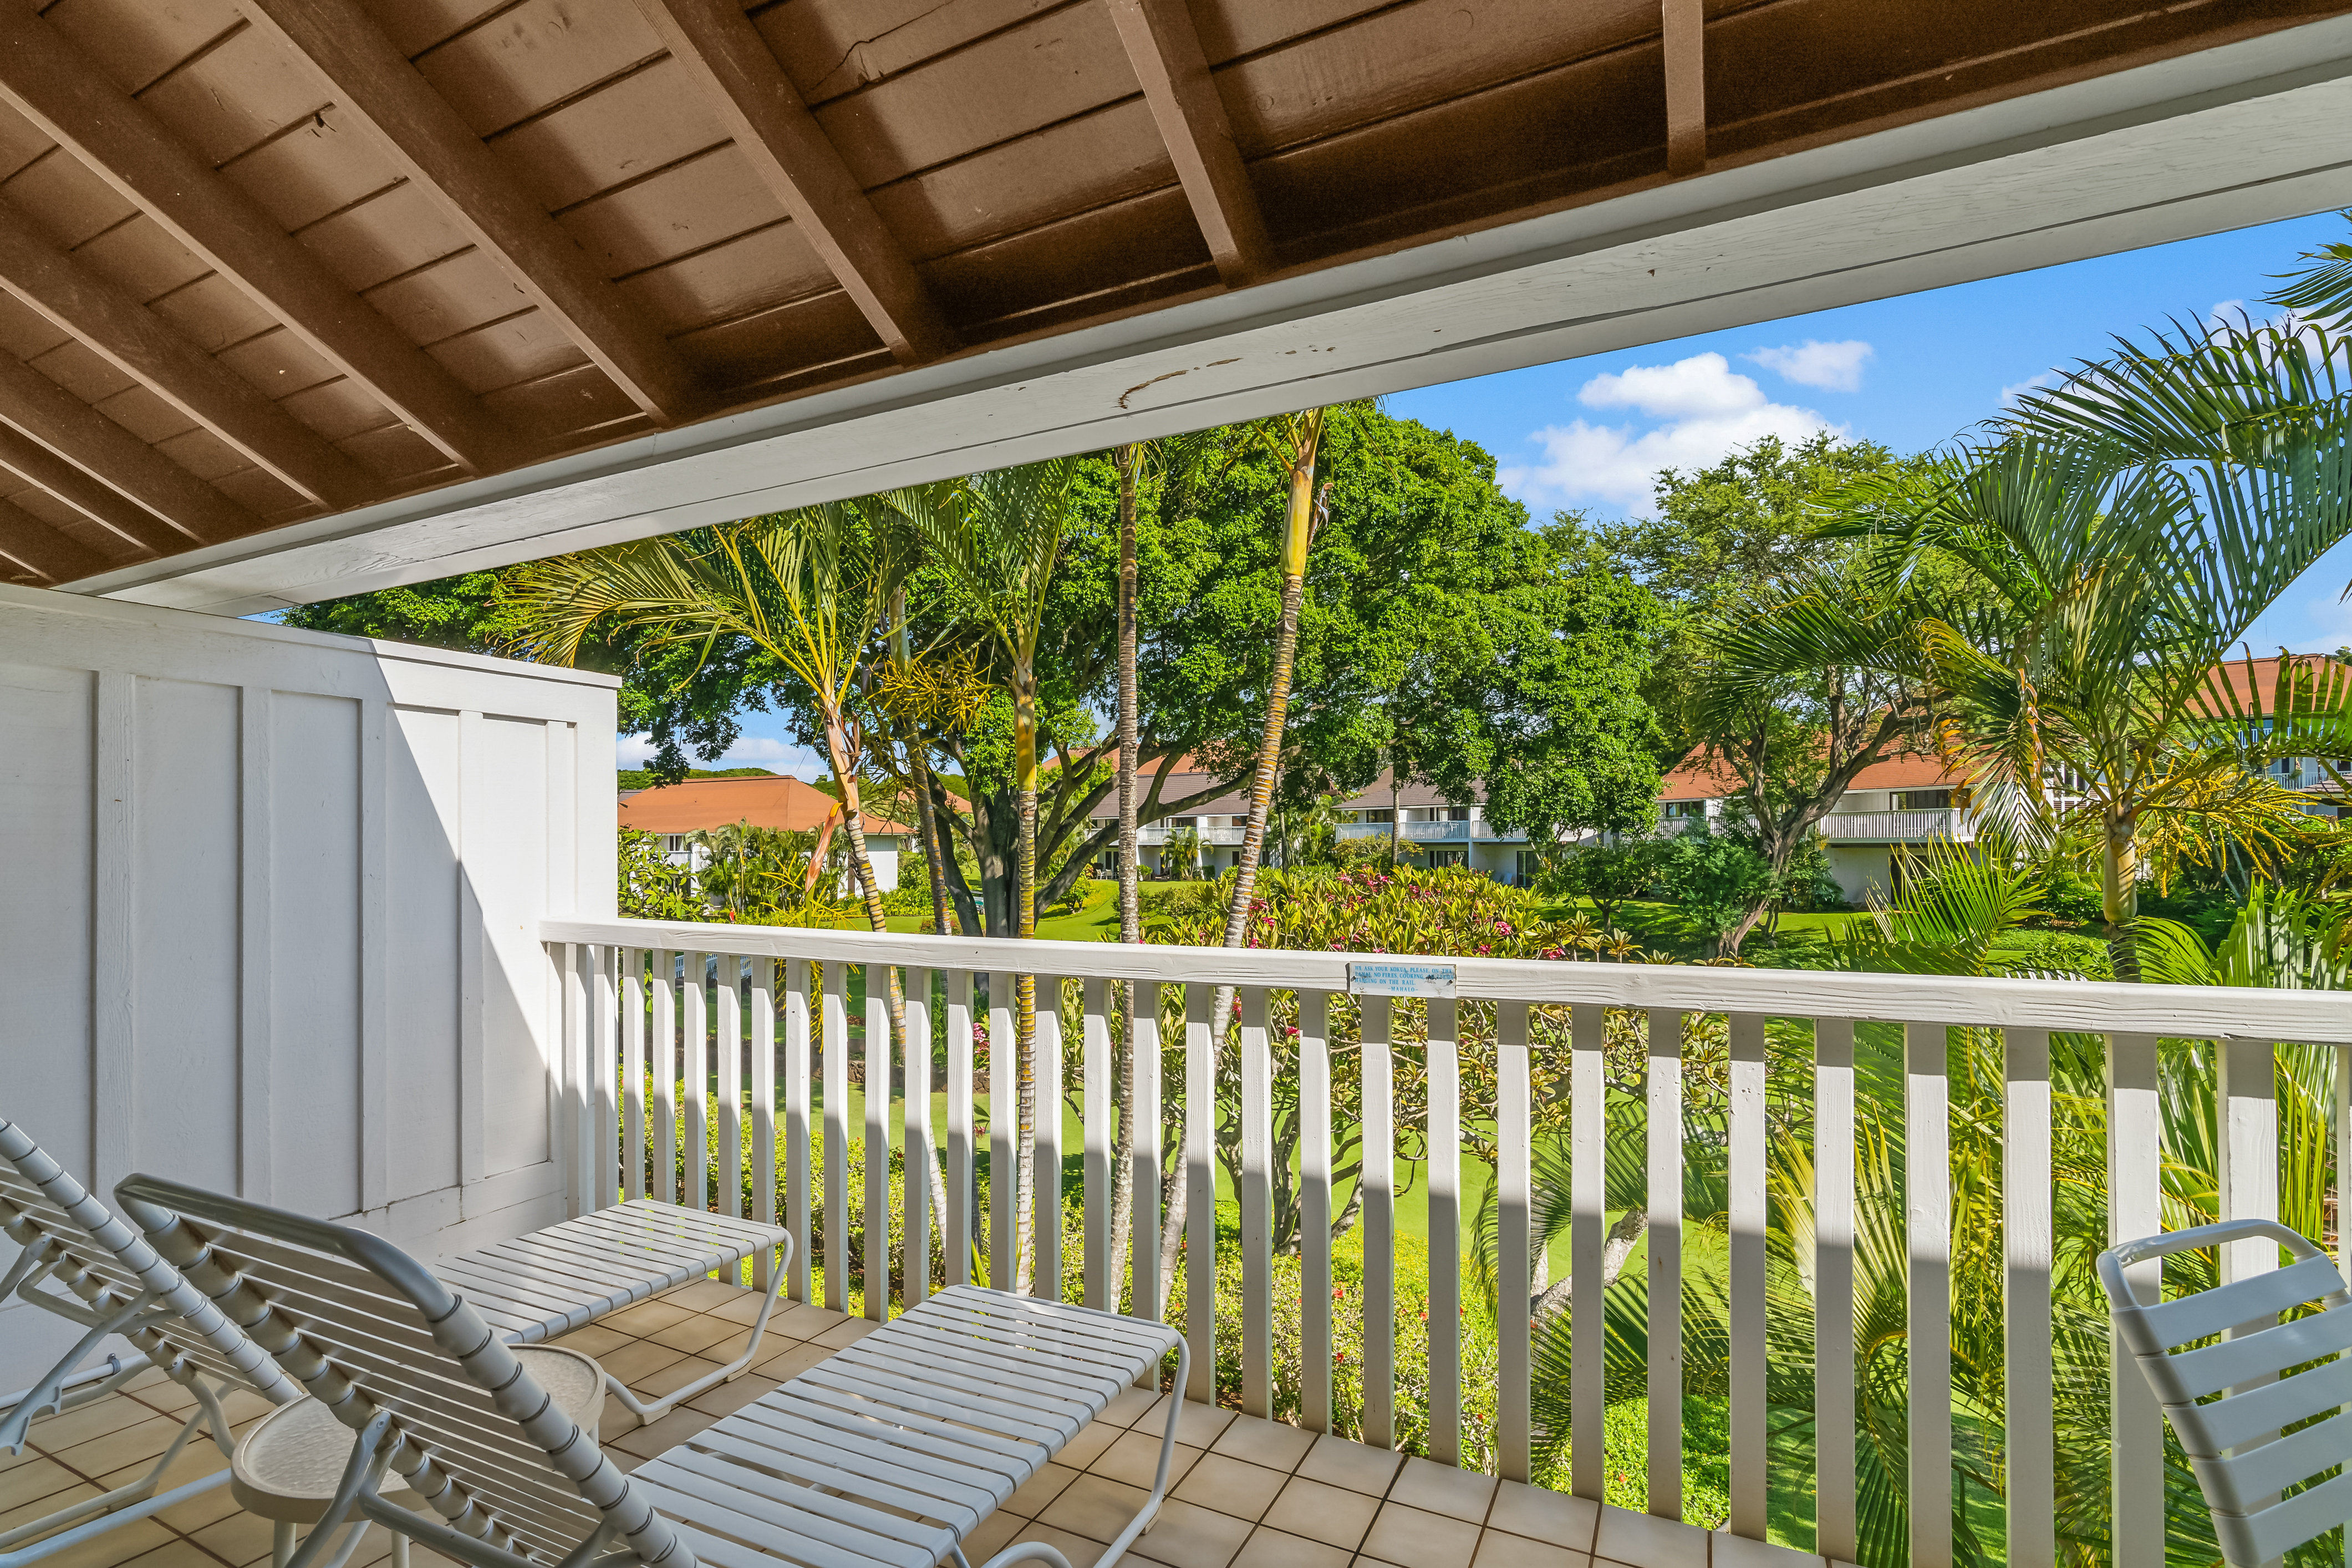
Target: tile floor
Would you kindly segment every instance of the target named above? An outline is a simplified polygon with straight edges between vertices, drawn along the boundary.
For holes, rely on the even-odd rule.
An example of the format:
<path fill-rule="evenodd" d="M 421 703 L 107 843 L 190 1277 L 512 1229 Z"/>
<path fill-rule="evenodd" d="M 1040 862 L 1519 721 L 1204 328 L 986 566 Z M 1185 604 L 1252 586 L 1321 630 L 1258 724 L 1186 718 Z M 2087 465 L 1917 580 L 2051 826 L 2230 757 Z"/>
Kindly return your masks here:
<path fill-rule="evenodd" d="M 1186 1406 L 1169 1499 L 1153 1527 L 1124 1561 L 1139 1568 L 1825 1568 L 1822 1560 L 1395 1455 L 1208 1406 Z M 1078 1568 L 1089 1568 L 1148 1490 L 1166 1416 L 1164 1397 L 1136 1391 L 1116 1402 L 965 1543 L 975 1565 L 1015 1540 L 1050 1541 Z M 121 1394 L 37 1425 L 23 1456 L 0 1455 L 0 1531 L 134 1478 L 170 1445 L 193 1399 L 153 1373 Z M 674 1389 L 739 1354 L 759 1307 L 753 1293 L 708 1279 L 639 1304 L 558 1342 L 593 1356 L 644 1397 Z M 753 1371 L 646 1427 L 608 1399 L 600 1435 L 623 1468 L 661 1452 L 870 1331 L 866 1321 L 810 1306 L 780 1306 Z M 243 1568 L 268 1561 L 271 1526 L 237 1510 L 226 1487 L 44 1561 L 46 1568 Z M 216 1447 L 198 1437 L 164 1480 L 171 1487 L 224 1468 Z M 354 1556 L 353 1568 L 383 1563 L 390 1549 L 377 1531 Z M 238 1395 L 228 1404 L 232 1421 L 249 1423 L 265 1409 L 257 1395 Z M 411 1553 L 414 1568 L 454 1568 L 421 1547 Z"/>

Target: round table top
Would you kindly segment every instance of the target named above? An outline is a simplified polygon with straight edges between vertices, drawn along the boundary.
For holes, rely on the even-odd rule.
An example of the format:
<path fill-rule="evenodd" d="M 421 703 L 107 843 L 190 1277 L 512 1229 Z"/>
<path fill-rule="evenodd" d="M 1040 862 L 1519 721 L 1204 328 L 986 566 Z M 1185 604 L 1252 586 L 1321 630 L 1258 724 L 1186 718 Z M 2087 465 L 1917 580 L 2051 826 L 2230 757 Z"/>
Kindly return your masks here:
<path fill-rule="evenodd" d="M 305 1398 L 270 1412 L 239 1440 L 232 1462 L 231 1489 L 238 1503 L 249 1512 L 281 1522 L 310 1523 L 321 1517 L 340 1481 L 357 1436 L 316 1399 Z M 579 1352 L 553 1346 L 511 1346 L 511 1352 L 562 1410 L 593 1435 L 600 1408 L 604 1376 L 599 1363 Z M 396 1477 L 386 1476 L 386 1491 L 403 1489 Z"/>

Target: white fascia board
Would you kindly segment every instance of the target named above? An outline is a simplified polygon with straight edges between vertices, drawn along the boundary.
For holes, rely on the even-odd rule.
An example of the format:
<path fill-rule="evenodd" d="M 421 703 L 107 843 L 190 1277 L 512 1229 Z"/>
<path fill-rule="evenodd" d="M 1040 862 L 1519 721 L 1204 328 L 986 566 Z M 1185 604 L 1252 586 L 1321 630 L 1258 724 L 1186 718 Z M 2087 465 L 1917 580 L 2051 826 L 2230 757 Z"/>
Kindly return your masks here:
<path fill-rule="evenodd" d="M 91 577 L 71 591 L 235 616 L 367 591 L 1296 408 L 1382 394 L 2053 264 L 2352 205 L 2352 18 L 2336 18 L 1496 228 L 929 366 Z"/>

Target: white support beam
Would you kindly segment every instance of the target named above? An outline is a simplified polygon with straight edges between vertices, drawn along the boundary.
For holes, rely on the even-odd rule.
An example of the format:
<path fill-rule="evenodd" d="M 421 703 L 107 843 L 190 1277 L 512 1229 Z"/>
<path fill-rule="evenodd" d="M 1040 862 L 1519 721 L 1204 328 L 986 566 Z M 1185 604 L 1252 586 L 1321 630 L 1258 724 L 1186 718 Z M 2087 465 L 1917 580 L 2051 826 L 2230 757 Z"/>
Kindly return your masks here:
<path fill-rule="evenodd" d="M 120 569 L 77 584 L 77 590 L 236 615 L 373 589 L 1285 410 L 1604 352 L 2352 205 L 2352 163 L 2340 129 L 2352 121 L 2352 18 L 2339 18 L 1762 162 L 1722 158 L 1687 180 L 1229 294 L 1217 290 L 1079 331 L 1039 338 L 515 471 Z"/>

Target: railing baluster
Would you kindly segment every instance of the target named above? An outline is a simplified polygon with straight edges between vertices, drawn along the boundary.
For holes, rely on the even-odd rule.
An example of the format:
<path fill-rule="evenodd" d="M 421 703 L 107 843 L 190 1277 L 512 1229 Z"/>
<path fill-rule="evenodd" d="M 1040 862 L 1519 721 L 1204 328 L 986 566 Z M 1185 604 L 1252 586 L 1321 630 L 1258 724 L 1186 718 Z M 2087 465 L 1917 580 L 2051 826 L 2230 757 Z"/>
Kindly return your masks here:
<path fill-rule="evenodd" d="M 825 1230 L 824 1305 L 834 1311 L 846 1311 L 849 1266 L 846 1185 L 846 1148 L 849 1138 L 848 1110 L 846 996 L 847 963 L 836 962 L 824 965 L 821 1043 L 823 1090 L 823 1197 Z"/>
<path fill-rule="evenodd" d="M 1132 1155 L 1129 1314 L 1145 1319 L 1157 1318 L 1160 1282 L 1160 1276 L 1161 1156 L 1161 1096 L 1159 1023 L 1160 984 L 1134 981 L 1134 1034 L 1129 1055 L 1129 1092 L 1132 1097 L 1134 1128 Z M 1145 1375 L 1157 1387 L 1157 1370 Z"/>
<path fill-rule="evenodd" d="M 687 1117 L 684 1137 L 685 1207 L 706 1211 L 710 1205 L 708 1097 L 709 1091 L 707 965 L 705 954 L 699 951 L 685 952 L 681 988 L 683 1043 L 683 1075 Z"/>
<path fill-rule="evenodd" d="M 617 1096 L 620 1064 L 617 972 L 623 950 L 600 944 L 593 948 L 595 965 L 593 999 L 593 1030 L 588 1066 L 592 1077 L 589 1099 L 593 1119 L 592 1147 L 595 1163 L 594 1200 L 598 1209 L 610 1207 L 620 1202 L 620 1111 Z"/>
<path fill-rule="evenodd" d="M 1857 1554 L 1856 1426 L 1856 1363 L 1853 1332 L 1854 1167 L 1853 1022 L 1824 1017 L 1815 1022 L 1815 1201 L 1816 1486 L 1817 1544 L 1832 1561 L 1852 1562 Z"/>
<path fill-rule="evenodd" d="M 804 958 L 787 960 L 785 995 L 783 1085 L 785 1102 L 785 1221 L 794 1242 L 788 1266 L 787 1290 L 792 1300 L 806 1304 L 812 1300 L 811 1122 L 811 963 Z"/>
<path fill-rule="evenodd" d="M 734 953 L 714 954 L 716 970 L 713 987 L 713 1047 L 716 1056 L 718 1113 L 713 1178 L 717 1184 L 717 1212 L 736 1218 L 743 1215 L 743 1046 L 740 977 L 742 960 Z"/>
<path fill-rule="evenodd" d="M 2337 1207 L 2337 1264 L 2340 1271 L 2352 1280 L 2352 1224 L 2346 1223 L 2347 1203 L 2352 1201 L 2352 1048 L 2337 1047 L 2333 1056 L 2333 1124 L 2335 1135 L 2335 1163 L 2333 1189 Z M 2347 1547 L 2347 1558 L 2352 1558 L 2352 1547 Z"/>
<path fill-rule="evenodd" d="M 1646 1508 L 1651 1515 L 1681 1519 L 1683 1352 L 1681 1324 L 1684 1135 L 1681 1078 L 1682 1015 L 1676 1009 L 1656 1008 L 1649 1013 L 1646 1099 L 1647 1124 L 1647 1463 Z"/>
<path fill-rule="evenodd" d="M 676 955 L 672 950 L 657 949 L 652 952 L 653 1006 L 649 1061 L 653 1076 L 652 1087 L 654 1128 L 653 1195 L 664 1203 L 678 1203 L 677 1100 L 677 1072 Z"/>
<path fill-rule="evenodd" d="M 2008 1478 L 2006 1556 L 2011 1568 L 2053 1568 L 2056 1562 L 2052 1292 L 2053 1238 L 2050 1051 L 2048 1031 L 2013 1026 L 2004 1031 L 2003 1214 L 2005 1470 Z"/>
<path fill-rule="evenodd" d="M 580 943 L 562 943 L 550 950 L 557 982 L 555 1040 L 558 1053 L 551 1077 L 559 1110 L 554 1142 L 567 1215 L 576 1216 L 593 1208 L 593 1177 L 588 1090 L 589 1064 L 593 1049 L 592 949 Z"/>
<path fill-rule="evenodd" d="M 1083 1282 L 1085 1305 L 1100 1310 L 1117 1310 L 1109 1258 L 1112 1146 L 1112 1047 L 1106 1006 L 1108 983 L 1098 976 L 1084 980 L 1083 1048 L 1083 1190 L 1084 1241 Z"/>
<path fill-rule="evenodd" d="M 947 1125 L 945 1130 L 947 1209 L 942 1228 L 946 1279 L 952 1287 L 971 1284 L 975 1178 L 972 1079 L 973 1072 L 971 972 L 960 969 L 947 973 L 946 1072 Z"/>
<path fill-rule="evenodd" d="M 2108 1055 L 2108 1178 L 2111 1244 L 2151 1236 L 2162 1230 L 2160 1172 L 2161 1125 L 2157 1045 L 2152 1036 L 2117 1033 L 2110 1037 Z M 2110 1340 L 2111 1498 L 2155 1499 L 2163 1497 L 2163 1418 L 2160 1406 L 2127 1350 Z M 2166 1561 L 2166 1531 L 2163 1509 L 2125 1507 L 2112 1511 L 2114 1568 L 2161 1568 Z M 2148 1261 L 2126 1269 L 2126 1278 L 2145 1300 L 2156 1300 L 2161 1289 L 2160 1262 Z"/>
<path fill-rule="evenodd" d="M 621 1000 L 623 1129 L 622 1159 L 624 1196 L 630 1201 L 646 1197 L 646 1080 L 645 952 L 628 947 L 621 951 Z"/>
<path fill-rule="evenodd" d="M 1950 1294 L 1950 1200 L 1948 1029 L 1941 1024 L 1906 1025 L 1906 1187 L 1908 1281 L 1906 1313 L 1911 1568 L 1951 1568 L 1953 1558 L 1951 1521 Z"/>
<path fill-rule="evenodd" d="M 1273 1352 L 1271 1231 L 1272 1226 L 1272 1073 L 1268 1032 L 1268 995 L 1263 987 L 1242 988 L 1239 1041 L 1240 1118 L 1239 1242 L 1243 1259 L 1241 1406 L 1244 1414 L 1265 1418 L 1271 1415 Z"/>
<path fill-rule="evenodd" d="M 989 1266 L 991 1288 L 1013 1290 L 1018 1195 L 1018 1047 L 1013 1000 L 1013 978 L 1009 973 L 996 972 L 990 974 L 989 997 L 990 1086 L 989 1094 L 990 1159 Z"/>
<path fill-rule="evenodd" d="M 1530 1349 L 1532 1154 L 1529 1009 L 1526 1003 L 1497 1003 L 1496 1196 L 1497 1233 L 1497 1470 L 1503 1480 L 1528 1481 L 1531 1458 Z"/>
<path fill-rule="evenodd" d="M 750 960 L 751 1062 L 750 1084 L 751 1139 L 752 1218 L 762 1224 L 775 1225 L 777 1165 L 775 1135 L 776 1040 L 773 982 L 775 960 L 761 955 Z M 754 1258 L 752 1288 L 764 1291 L 772 1288 L 773 1251 L 763 1247 Z"/>
<path fill-rule="evenodd" d="M 1330 1431 L 1333 1381 L 1331 1229 L 1332 1112 L 1328 1050 L 1328 993 L 1318 991 L 1297 992 L 1299 1195 L 1301 1282 L 1301 1426 L 1316 1433 Z"/>
<path fill-rule="evenodd" d="M 1366 1444 L 1384 1450 L 1394 1447 L 1394 1153 L 1391 998 L 1380 994 L 1359 996 L 1363 1149 L 1360 1179 L 1363 1238 L 1363 1309 L 1362 1428 Z"/>
<path fill-rule="evenodd" d="M 1034 1179 L 1035 1272 L 1031 1294 L 1040 1299 L 1059 1300 L 1063 1294 L 1064 1260 L 1062 1243 L 1063 1067 L 1062 991 L 1058 977 L 1035 975 Z"/>
<path fill-rule="evenodd" d="M 930 1131 L 932 971 L 924 967 L 905 970 L 907 1033 L 903 1044 L 903 1140 L 904 1227 L 901 1302 L 908 1310 L 928 1298 L 930 1265 L 929 1175 L 935 1167 Z"/>
<path fill-rule="evenodd" d="M 1202 1403 L 1213 1402 L 1215 1384 L 1215 1187 L 1213 1138 L 1214 1057 L 1211 1012 L 1213 993 L 1209 986 L 1189 983 L 1185 988 L 1186 1100 L 1184 1109 L 1185 1178 L 1188 1184 L 1185 1253 L 1189 1383 L 1183 1396 Z"/>
<path fill-rule="evenodd" d="M 1729 1016 L 1728 1190 L 1730 1344 L 1728 1528 L 1733 1534 L 1761 1542 L 1767 1535 L 1767 1468 L 1766 1176 L 1765 1119 L 1766 1034 L 1764 1017 L 1742 1014 Z"/>
<path fill-rule="evenodd" d="M 1459 1464 L 1461 1412 L 1460 1306 L 1460 1133 L 1458 1010 L 1456 1000 L 1446 996 L 1427 1001 L 1426 1079 L 1428 1097 L 1428 1293 L 1429 1458 L 1447 1466 Z"/>
<path fill-rule="evenodd" d="M 2263 1039 L 2231 1038 L 2215 1042 L 2219 1102 L 2223 1121 L 2218 1131 L 2220 1219 L 2278 1218 L 2278 1133 L 2273 1045 Z M 2269 1241 L 2259 1238 L 2230 1244 L 2220 1258 L 2221 1280 L 2225 1283 L 2277 1268 L 2278 1248 Z"/>
<path fill-rule="evenodd" d="M 863 966 L 866 992 L 865 1022 L 862 1043 L 863 1092 L 863 1270 L 862 1315 L 873 1322 L 887 1321 L 889 1314 L 888 1240 L 890 1208 L 887 1194 L 888 1128 L 893 1049 L 888 1004 L 889 967 L 870 963 Z"/>
<path fill-rule="evenodd" d="M 1605 1035 L 1607 1013 L 1601 1005 L 1579 1003 L 1571 1007 L 1570 1111 L 1571 1115 L 1570 1485 L 1575 1495 L 1598 1502 L 1604 1497 L 1605 1325 L 1603 1292 L 1589 1286 L 1602 1276 L 1607 1217 Z"/>

